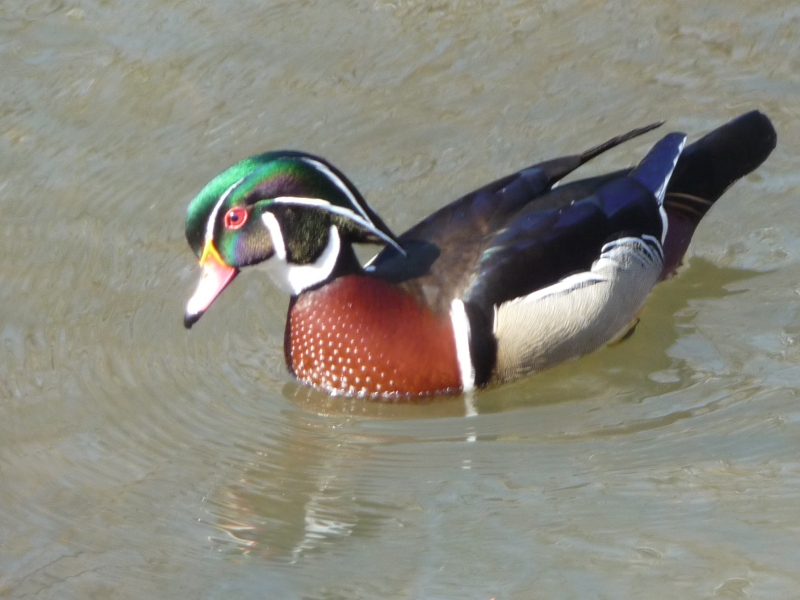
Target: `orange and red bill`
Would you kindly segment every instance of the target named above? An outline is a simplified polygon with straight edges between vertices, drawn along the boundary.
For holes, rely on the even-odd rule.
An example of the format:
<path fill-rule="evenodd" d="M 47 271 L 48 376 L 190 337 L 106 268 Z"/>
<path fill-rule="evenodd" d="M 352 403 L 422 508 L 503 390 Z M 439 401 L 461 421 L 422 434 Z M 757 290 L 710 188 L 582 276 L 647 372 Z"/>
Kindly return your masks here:
<path fill-rule="evenodd" d="M 207 309 L 239 272 L 237 268 L 227 265 L 222 259 L 216 250 L 212 242 L 208 242 L 205 247 L 200 262 L 202 269 L 202 275 L 198 287 L 188 303 L 184 319 L 184 325 L 187 329 L 197 322 Z"/>

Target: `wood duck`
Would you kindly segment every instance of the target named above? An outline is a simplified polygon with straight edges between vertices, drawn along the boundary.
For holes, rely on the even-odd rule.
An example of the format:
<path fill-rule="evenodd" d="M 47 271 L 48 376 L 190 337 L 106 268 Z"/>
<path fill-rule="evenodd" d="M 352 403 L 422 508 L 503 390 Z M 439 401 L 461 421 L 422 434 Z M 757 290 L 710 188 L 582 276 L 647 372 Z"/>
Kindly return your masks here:
<path fill-rule="evenodd" d="M 184 323 L 190 329 L 237 274 L 246 267 L 262 267 L 290 297 L 284 344 L 287 367 L 302 382 L 335 395 L 398 397 L 467 392 L 474 388 L 509 381 L 593 351 L 628 332 L 652 287 L 675 272 L 703 215 L 733 182 L 757 168 L 776 146 L 776 134 L 768 117 L 756 111 L 742 115 L 685 148 L 685 134 L 670 133 L 657 142 L 637 166 L 558 186 L 559 180 L 596 156 L 661 124 L 639 128 L 579 154 L 546 161 L 499 179 L 447 205 L 397 237 L 367 204 L 357 189 L 339 170 L 322 158 L 297 151 L 268 152 L 241 161 L 212 180 L 188 206 L 186 237 L 202 268 L 202 278 L 187 307 Z M 383 244 L 384 248 L 362 267 L 352 248 L 357 243 Z"/>

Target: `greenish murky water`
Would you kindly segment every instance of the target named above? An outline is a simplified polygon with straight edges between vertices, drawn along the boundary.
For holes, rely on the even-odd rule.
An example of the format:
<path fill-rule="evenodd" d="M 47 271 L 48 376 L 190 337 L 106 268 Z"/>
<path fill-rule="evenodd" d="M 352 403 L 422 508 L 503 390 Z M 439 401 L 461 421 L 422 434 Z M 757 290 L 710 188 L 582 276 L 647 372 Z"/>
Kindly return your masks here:
<path fill-rule="evenodd" d="M 0 515 L 0 598 L 498 598 L 790 598 L 800 589 L 800 109 L 800 8 L 791 0 L 627 3 L 620 0 L 205 1 L 5 0 L 0 4 Z M 191 333 L 182 328 L 183 309 L 199 275 L 182 233 L 186 204 L 209 179 L 238 159 L 267 149 L 296 148 L 324 155 L 348 174 L 390 226 L 400 231 L 463 192 L 539 159 L 579 151 L 633 127 L 661 119 L 694 137 L 754 107 L 772 116 L 780 144 L 768 163 L 728 192 L 697 232 L 685 270 L 655 291 L 631 340 L 532 378 L 470 397 L 401 406 L 330 397 L 298 386 L 284 371 L 282 345 L 286 298 L 258 275 L 238 278 Z M 633 164 L 657 137 L 652 133 L 596 160 L 583 174 Z"/>

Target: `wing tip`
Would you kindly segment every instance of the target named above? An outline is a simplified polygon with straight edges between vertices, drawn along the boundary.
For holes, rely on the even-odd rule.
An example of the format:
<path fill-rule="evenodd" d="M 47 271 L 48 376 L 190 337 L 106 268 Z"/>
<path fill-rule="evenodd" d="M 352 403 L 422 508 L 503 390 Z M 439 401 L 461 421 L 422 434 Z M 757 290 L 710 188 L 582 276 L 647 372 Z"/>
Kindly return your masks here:
<path fill-rule="evenodd" d="M 679 158 L 685 146 L 687 136 L 679 131 L 668 134 L 656 143 L 629 176 L 641 184 L 662 202 L 667 185 L 677 164 Z"/>

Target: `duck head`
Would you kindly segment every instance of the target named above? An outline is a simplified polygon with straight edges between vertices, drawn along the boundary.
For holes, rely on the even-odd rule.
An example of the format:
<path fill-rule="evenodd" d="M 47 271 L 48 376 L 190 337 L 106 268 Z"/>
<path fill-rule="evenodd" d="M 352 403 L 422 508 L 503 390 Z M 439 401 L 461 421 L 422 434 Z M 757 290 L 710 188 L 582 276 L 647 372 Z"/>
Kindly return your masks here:
<path fill-rule="evenodd" d="M 187 328 L 191 327 L 242 269 L 257 265 L 265 266 L 276 284 L 293 296 L 350 271 L 360 269 L 352 249 L 352 243 L 388 243 L 403 252 L 395 236 L 366 203 L 354 185 L 338 170 L 322 158 L 296 151 L 280 151 L 253 156 L 234 165 L 208 183 L 189 205 L 185 226 L 187 241 L 199 260 L 202 272 L 198 287 L 188 303 L 184 323 Z"/>

